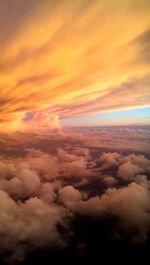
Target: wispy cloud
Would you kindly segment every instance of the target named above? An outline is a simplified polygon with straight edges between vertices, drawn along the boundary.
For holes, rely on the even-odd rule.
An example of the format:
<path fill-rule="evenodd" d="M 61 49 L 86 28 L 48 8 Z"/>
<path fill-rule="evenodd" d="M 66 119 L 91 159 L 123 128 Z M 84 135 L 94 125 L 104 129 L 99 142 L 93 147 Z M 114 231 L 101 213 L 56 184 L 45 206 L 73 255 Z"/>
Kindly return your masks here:
<path fill-rule="evenodd" d="M 149 65 L 149 45 L 150 5 L 148 0 L 138 0 L 135 5 L 135 0 L 125 1 L 114 0 L 110 1 L 90 1 L 84 0 L 72 2 L 66 0 L 60 1 L 16 1 L 5 0 L 0 3 L 1 34 L 0 39 L 1 52 L 0 59 L 0 110 L 1 130 L 7 128 L 16 128 L 22 126 L 22 122 L 27 112 L 39 112 L 48 109 L 53 117 L 60 116 L 72 116 L 111 111 L 119 109 L 126 109 L 150 105 L 149 79 L 150 70 Z"/>

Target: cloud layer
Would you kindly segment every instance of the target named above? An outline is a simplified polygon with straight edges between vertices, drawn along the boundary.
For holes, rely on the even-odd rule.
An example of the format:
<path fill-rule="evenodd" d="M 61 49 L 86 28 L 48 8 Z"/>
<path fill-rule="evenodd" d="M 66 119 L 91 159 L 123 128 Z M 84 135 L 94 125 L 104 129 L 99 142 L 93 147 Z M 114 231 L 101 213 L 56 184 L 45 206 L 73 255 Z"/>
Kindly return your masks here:
<path fill-rule="evenodd" d="M 25 0 L 18 1 L 2 0 L 0 4 L 1 35 L 0 38 L 1 52 L 0 59 L 0 112 L 1 130 L 10 130 L 19 128 L 24 125 L 24 119 L 31 111 L 35 116 L 34 121 L 38 122 L 43 114 L 45 108 L 45 125 L 50 112 L 50 119 L 54 120 L 58 115 L 60 118 L 118 110 L 149 106 L 150 102 L 149 85 L 150 85 L 149 74 L 149 41 L 150 43 L 149 31 L 150 17 L 149 19 L 150 6 L 148 0 L 128 1 L 124 0 L 120 2 L 119 0 L 108 1 L 94 1 L 82 0 L 71 3 L 67 0 L 59 1 L 23 1 Z"/>
<path fill-rule="evenodd" d="M 29 142 L 30 136 L 27 134 L 22 135 L 21 142 L 24 138 L 23 146 L 17 141 L 15 145 L 20 148 L 20 154 L 15 150 L 16 155 L 9 152 L 14 150 L 14 139 L 3 135 L 3 142 L 8 146 L 9 142 L 10 148 L 0 156 L 0 246 L 3 257 L 10 261 L 20 261 L 25 258 L 26 254 L 35 249 L 62 249 L 67 247 L 73 235 L 76 236 L 76 232 L 72 226 L 72 222 L 79 216 L 86 218 L 96 220 L 100 223 L 109 217 L 117 219 L 115 228 L 113 227 L 112 232 L 113 238 L 124 238 L 124 232 L 128 235 L 128 242 L 138 244 L 146 241 L 150 230 L 150 180 L 150 162 L 148 153 L 140 154 L 135 148 L 135 153 L 128 152 L 121 150 L 114 152 L 103 151 L 97 148 L 96 150 L 91 147 L 86 148 L 86 142 L 81 141 L 81 135 L 73 133 L 68 132 L 56 135 L 55 130 L 55 137 L 57 137 L 58 148 L 53 140 L 55 147 L 53 150 L 49 139 L 54 137 L 53 132 L 43 136 L 37 135 Z M 128 140 L 132 133 L 136 140 L 140 137 L 148 137 L 149 130 L 121 130 L 120 135 L 124 134 L 124 139 Z M 46 145 L 50 148 L 43 152 L 43 137 L 46 141 Z M 112 132 L 105 131 L 105 137 L 111 139 Z M 94 132 L 93 138 L 89 136 L 90 139 L 98 138 L 98 132 Z M 36 145 L 38 149 L 32 146 L 33 141 L 37 136 Z M 62 140 L 65 136 L 69 140 L 64 144 Z M 26 144 L 30 143 L 30 148 Z M 101 134 L 99 131 L 99 138 Z"/>

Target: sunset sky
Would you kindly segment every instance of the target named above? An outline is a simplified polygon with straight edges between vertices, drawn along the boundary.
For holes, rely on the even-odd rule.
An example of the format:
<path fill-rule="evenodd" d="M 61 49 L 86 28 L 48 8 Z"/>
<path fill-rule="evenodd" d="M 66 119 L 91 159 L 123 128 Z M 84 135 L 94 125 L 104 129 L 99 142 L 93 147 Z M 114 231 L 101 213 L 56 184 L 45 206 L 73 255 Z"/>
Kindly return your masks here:
<path fill-rule="evenodd" d="M 28 1 L 22 0 L 6 0 L 0 2 L 0 119 L 0 129 L 8 131 L 37 126 L 67 126 L 90 126 L 128 124 L 150 124 L 150 0 L 145 0 L 90 0 L 79 0 L 75 1 L 65 0 L 60 1 L 42 0 L 32 0 Z"/>
<path fill-rule="evenodd" d="M 0 0 L 0 265 L 62 265 L 123 264 L 137 263 L 146 264 L 145 260 L 149 259 L 150 241 L 150 0 Z"/>

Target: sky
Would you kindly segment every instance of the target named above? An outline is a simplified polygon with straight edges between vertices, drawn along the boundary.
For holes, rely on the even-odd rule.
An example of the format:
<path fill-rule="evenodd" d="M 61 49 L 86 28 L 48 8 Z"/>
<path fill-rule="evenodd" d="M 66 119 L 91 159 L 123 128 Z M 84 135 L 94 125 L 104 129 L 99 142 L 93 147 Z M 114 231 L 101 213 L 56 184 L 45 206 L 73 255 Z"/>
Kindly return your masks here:
<path fill-rule="evenodd" d="M 93 259 L 102 261 L 107 259 L 121 261 L 133 255 L 134 262 L 143 253 L 142 264 L 149 255 L 150 243 L 150 0 L 0 0 L 0 265 L 15 265 L 52 264 L 96 264 Z"/>
<path fill-rule="evenodd" d="M 89 126 L 125 124 L 150 124 L 150 31 L 150 0 L 113 0 L 109 1 L 103 0 L 80 0 L 76 1 L 62 0 L 32 0 L 28 1 L 22 0 L 0 0 L 0 7 L 0 106 L 0 130 L 8 131 L 34 128 L 38 127 L 42 128 L 62 126 L 77 126 L 84 125 Z"/>
<path fill-rule="evenodd" d="M 69 127 L 78 126 L 104 126 L 111 125 L 109 126 L 118 125 L 149 125 L 150 123 L 150 107 L 145 107 L 147 108 L 143 108 L 131 109 L 127 110 L 113 111 L 106 113 L 92 115 L 88 115 L 80 117 L 70 118 L 64 118 L 62 121 L 62 125 Z"/>

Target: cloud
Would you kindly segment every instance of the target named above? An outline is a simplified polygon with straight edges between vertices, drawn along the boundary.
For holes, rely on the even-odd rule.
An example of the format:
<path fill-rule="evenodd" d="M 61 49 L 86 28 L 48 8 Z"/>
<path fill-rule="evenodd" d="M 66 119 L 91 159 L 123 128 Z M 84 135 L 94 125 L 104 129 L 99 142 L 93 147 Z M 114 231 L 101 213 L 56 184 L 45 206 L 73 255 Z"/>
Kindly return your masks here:
<path fill-rule="evenodd" d="M 149 64 L 150 55 L 149 51 L 150 47 L 150 30 L 149 28 L 145 31 L 139 36 L 134 40 L 135 45 L 138 47 L 137 50 L 138 60 L 143 63 Z"/>
<path fill-rule="evenodd" d="M 71 186 L 66 186 L 60 189 L 59 190 L 58 194 L 59 196 L 59 200 L 66 205 L 68 205 L 66 204 L 73 201 L 74 202 L 78 202 L 82 200 L 82 196 L 80 192 Z"/>
<path fill-rule="evenodd" d="M 137 233 L 130 239 L 137 241 L 142 241 L 146 239 L 148 235 L 149 228 L 150 216 L 148 212 L 149 206 L 149 190 L 144 188 L 144 187 L 135 183 L 131 183 L 126 187 L 118 189 L 112 188 L 107 189 L 105 194 L 100 197 L 93 197 L 86 201 L 81 201 L 77 203 L 71 204 L 71 210 L 79 213 L 85 215 L 92 215 L 96 218 L 98 217 L 103 218 L 107 215 L 117 216 L 125 226 L 126 228 L 131 229 L 137 229 Z"/>
<path fill-rule="evenodd" d="M 134 179 L 135 174 L 140 173 L 141 169 L 139 168 L 135 165 L 130 162 L 127 162 L 123 164 L 119 167 L 117 175 L 118 173 L 119 177 L 123 178 L 122 179 L 126 180 L 130 179 L 128 180 Z"/>
<path fill-rule="evenodd" d="M 32 170 L 23 168 L 24 169 L 18 170 L 16 177 L 13 178 L 9 181 L 5 183 L 7 192 L 11 194 L 20 198 L 27 198 L 31 196 L 39 189 L 40 185 L 40 180 L 37 174 L 37 173 Z"/>
<path fill-rule="evenodd" d="M 118 166 L 119 162 L 120 158 L 121 160 L 121 155 L 116 152 L 112 153 L 103 153 L 100 157 L 100 161 L 102 164 L 101 170 L 104 170 L 109 169 L 109 168 Z"/>
<path fill-rule="evenodd" d="M 115 241 L 116 235 L 123 237 L 125 233 L 128 237 L 129 242 L 136 243 L 144 242 L 148 236 L 150 224 L 149 206 L 150 204 L 150 195 L 149 191 L 150 183 L 149 179 L 150 165 L 149 154 L 141 155 L 143 154 L 127 152 L 121 149 L 117 152 L 110 152 L 111 142 L 118 136 L 125 141 L 124 146 L 130 138 L 135 141 L 147 141 L 149 138 L 149 130 L 119 129 L 106 131 L 95 129 L 84 129 L 67 130 L 57 134 L 52 131 L 47 134 L 24 134 L 14 134 L 11 139 L 9 135 L 3 134 L 1 138 L 4 146 L 11 147 L 0 156 L 0 209 L 1 213 L 0 218 L 0 246 L 3 252 L 4 257 L 10 261 L 22 260 L 27 254 L 34 249 L 41 249 L 45 248 L 54 249 L 67 248 L 72 236 L 76 237 L 76 231 L 72 226 L 72 222 L 76 223 L 77 218 L 81 216 L 88 219 L 99 220 L 100 223 L 108 218 L 117 218 L 115 227 L 111 228 Z M 106 139 L 109 152 L 100 148 L 95 149 L 95 143 L 100 139 L 103 143 Z M 87 139 L 94 143 L 88 149 L 87 145 Z M 14 153 L 17 150 L 18 155 L 12 155 L 12 147 Z M 51 143 L 51 139 L 55 146 L 52 148 Z M 119 145 L 121 140 L 116 143 Z M 18 147 L 20 151 L 18 154 Z"/>
<path fill-rule="evenodd" d="M 118 182 L 117 179 L 113 178 L 115 177 L 110 176 L 106 176 L 108 175 L 104 176 L 103 181 L 107 187 L 116 186 Z"/>
<path fill-rule="evenodd" d="M 1 248 L 10 252 L 11 256 L 9 257 L 13 260 L 22 260 L 24 257 L 26 249 L 30 246 L 30 248 L 41 247 L 50 245 L 56 247 L 61 247 L 65 244 L 62 239 L 57 229 L 56 224 L 63 224 L 63 219 L 65 215 L 65 211 L 63 208 L 53 205 L 49 205 L 45 203 L 41 200 L 35 197 L 31 198 L 24 203 L 20 202 L 16 203 L 6 192 L 1 190 L 0 192 L 1 204 L 1 216 L 0 220 L 1 242 Z"/>
<path fill-rule="evenodd" d="M 1 124 L 1 131 L 16 130 L 24 128 L 27 113 L 34 113 L 33 124 L 28 122 L 28 130 L 44 127 L 47 128 L 55 126 L 55 117 L 72 117 L 103 112 L 149 106 L 149 93 L 148 86 L 149 82 L 148 78 L 149 72 L 148 63 L 143 63 L 148 59 L 149 36 L 149 1 L 139 1 L 137 5 L 134 4 L 134 0 L 121 2 L 114 0 L 110 2 L 93 1 L 91 2 L 83 0 L 70 4 L 67 0 L 59 1 L 38 1 L 33 0 L 29 2 L 25 1 L 1 1 L 0 8 L 0 15 L 1 25 L 5 24 L 5 28 L 1 27 L 1 33 L 0 42 L 1 46 L 0 83 L 1 94 L 0 99 L 1 105 L 1 112 L 0 116 Z"/>

